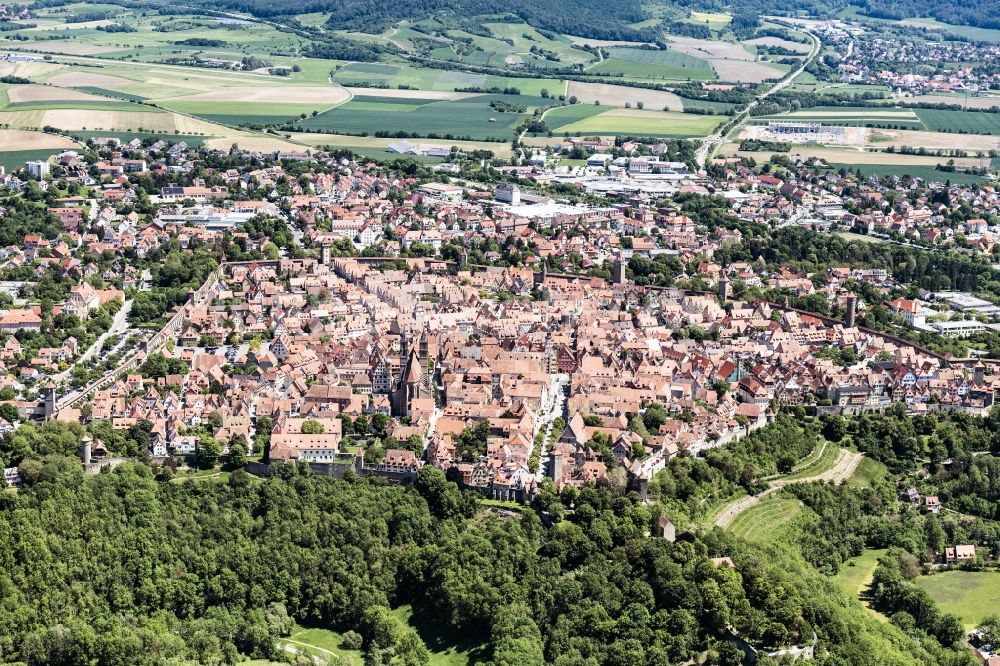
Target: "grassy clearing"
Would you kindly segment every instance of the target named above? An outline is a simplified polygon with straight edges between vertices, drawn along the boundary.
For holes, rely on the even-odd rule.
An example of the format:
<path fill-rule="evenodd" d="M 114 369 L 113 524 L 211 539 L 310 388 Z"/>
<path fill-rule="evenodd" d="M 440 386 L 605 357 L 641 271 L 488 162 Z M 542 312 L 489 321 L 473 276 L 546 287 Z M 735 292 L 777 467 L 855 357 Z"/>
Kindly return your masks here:
<path fill-rule="evenodd" d="M 227 483 L 232 472 L 228 471 L 221 471 L 217 469 L 208 469 L 206 470 L 184 470 L 178 471 L 177 475 L 170 481 L 174 483 L 181 483 L 188 480 L 214 480 Z"/>
<path fill-rule="evenodd" d="M 915 580 L 916 584 L 928 592 L 944 611 L 956 614 L 961 618 L 967 630 L 974 628 L 988 615 L 996 613 L 1000 606 L 1000 573 L 992 572 L 948 571 L 919 577 Z"/>
<path fill-rule="evenodd" d="M 735 535 L 748 541 L 760 543 L 772 543 L 780 541 L 794 526 L 795 522 L 805 509 L 797 499 L 769 496 L 756 505 L 748 509 L 735 518 L 727 529 Z"/>
<path fill-rule="evenodd" d="M 281 641 L 298 650 L 307 650 L 320 658 L 336 656 L 345 660 L 352 666 L 361 666 L 364 662 L 364 657 L 361 651 L 341 649 L 342 636 L 340 633 L 327 629 L 296 626 L 289 638 Z"/>
<path fill-rule="evenodd" d="M 710 12 L 692 11 L 690 17 L 690 21 L 696 23 L 707 24 L 710 29 L 721 29 L 728 25 L 731 20 L 731 14 L 718 12 Z"/>
<path fill-rule="evenodd" d="M 857 233 L 841 231 L 833 232 L 838 236 L 847 240 L 851 240 L 870 243 L 882 243 L 885 241 L 879 238 Z M 866 458 L 865 460 L 870 460 Z"/>
<path fill-rule="evenodd" d="M 864 598 L 871 583 L 878 559 L 886 553 L 886 549 L 874 549 L 865 551 L 860 555 L 849 560 L 843 564 L 839 572 L 832 579 L 835 584 L 850 597 L 860 600 L 869 612 L 882 621 L 888 620 L 885 616 L 870 608 Z"/>
<path fill-rule="evenodd" d="M 442 631 L 440 622 L 429 611 L 405 605 L 391 611 L 398 618 L 415 629 L 430 651 L 429 666 L 467 666 L 484 656 L 485 642 L 473 636 L 452 634 Z"/>

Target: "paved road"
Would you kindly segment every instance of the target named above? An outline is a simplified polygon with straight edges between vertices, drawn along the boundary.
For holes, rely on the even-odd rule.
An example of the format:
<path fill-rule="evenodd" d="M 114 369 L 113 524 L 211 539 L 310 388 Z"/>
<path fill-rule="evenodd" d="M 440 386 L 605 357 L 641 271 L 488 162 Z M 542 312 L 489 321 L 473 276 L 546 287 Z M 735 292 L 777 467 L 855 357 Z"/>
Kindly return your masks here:
<path fill-rule="evenodd" d="M 100 351 L 105 341 L 110 337 L 114 335 L 124 335 L 128 329 L 128 318 L 132 305 L 132 300 L 127 300 L 115 315 L 111 327 L 104 333 L 75 361 L 64 371 L 52 376 L 52 381 L 58 384 L 67 379 L 72 371 L 76 366 L 86 362 L 93 356 Z"/>
<path fill-rule="evenodd" d="M 544 424 L 543 432 L 542 449 L 539 459 L 539 474 L 544 471 L 548 463 L 548 453 L 546 447 L 552 433 L 553 422 L 558 417 L 563 416 L 566 397 L 564 391 L 570 380 L 569 374 L 553 374 L 550 393 L 552 399 L 548 410 L 539 421 Z"/>
<path fill-rule="evenodd" d="M 803 59 L 798 68 L 766 91 L 760 94 L 741 111 L 735 116 L 732 124 L 728 123 L 713 134 L 703 139 L 702 145 L 696 153 L 696 160 L 699 167 L 703 168 L 710 157 L 721 145 L 749 119 L 751 111 L 763 100 L 791 84 L 805 69 L 819 53 L 821 48 L 821 42 L 818 36 L 802 27 L 795 28 L 807 35 L 812 41 L 812 47 L 807 57 Z"/>
<path fill-rule="evenodd" d="M 726 528 L 743 512 L 759 503 L 763 498 L 790 484 L 817 481 L 832 481 L 836 483 L 847 479 L 853 474 L 864 455 L 843 449 L 839 453 L 833 467 L 817 475 L 810 477 L 790 479 L 778 479 L 770 482 L 768 489 L 755 496 L 749 496 L 741 498 L 728 506 L 716 517 L 714 524 L 719 527 Z"/>

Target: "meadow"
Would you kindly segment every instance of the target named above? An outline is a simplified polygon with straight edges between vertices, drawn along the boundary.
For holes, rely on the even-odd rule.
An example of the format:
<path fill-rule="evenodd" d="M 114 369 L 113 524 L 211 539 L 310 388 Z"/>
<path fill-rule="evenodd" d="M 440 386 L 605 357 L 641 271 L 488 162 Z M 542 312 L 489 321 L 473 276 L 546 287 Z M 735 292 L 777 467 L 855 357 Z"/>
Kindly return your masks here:
<path fill-rule="evenodd" d="M 918 577 L 914 582 L 930 594 L 943 611 L 956 614 L 961 618 L 967 630 L 974 628 L 988 615 L 997 613 L 1000 608 L 1000 573 L 987 571 L 983 572 L 963 571 L 938 572 L 931 575 Z"/>
<path fill-rule="evenodd" d="M 831 580 L 848 596 L 861 602 L 867 610 L 881 621 L 888 621 L 885 616 L 870 608 L 865 598 L 880 557 L 886 554 L 887 549 L 866 549 L 863 553 L 844 562 L 837 574 Z"/>
<path fill-rule="evenodd" d="M 415 98 L 398 99 L 375 96 L 356 95 L 351 101 L 333 109 L 301 121 L 298 125 L 304 129 L 332 133 L 361 134 L 374 134 L 380 131 L 388 132 L 401 131 L 419 136 L 466 137 L 476 140 L 508 141 L 513 137 L 514 129 L 525 117 L 525 113 L 500 113 L 490 106 L 490 102 L 499 101 L 536 107 L 546 104 L 548 100 L 522 95 L 479 95 L 452 101 L 426 100 Z"/>

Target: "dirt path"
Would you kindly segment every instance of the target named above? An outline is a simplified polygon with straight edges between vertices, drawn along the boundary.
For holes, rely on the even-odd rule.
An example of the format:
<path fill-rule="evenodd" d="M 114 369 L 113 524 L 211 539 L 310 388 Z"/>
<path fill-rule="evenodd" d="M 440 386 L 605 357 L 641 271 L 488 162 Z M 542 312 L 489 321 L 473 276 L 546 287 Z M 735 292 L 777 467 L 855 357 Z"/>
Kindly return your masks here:
<path fill-rule="evenodd" d="M 795 479 L 777 479 L 769 483 L 769 487 L 758 495 L 742 497 L 724 508 L 715 519 L 714 525 L 723 528 L 728 527 L 738 516 L 751 507 L 756 505 L 764 498 L 790 484 L 818 481 L 826 482 L 831 481 L 837 483 L 847 479 L 854 473 L 862 458 L 862 454 L 842 449 L 839 453 L 834 465 L 826 471 L 814 476 Z"/>

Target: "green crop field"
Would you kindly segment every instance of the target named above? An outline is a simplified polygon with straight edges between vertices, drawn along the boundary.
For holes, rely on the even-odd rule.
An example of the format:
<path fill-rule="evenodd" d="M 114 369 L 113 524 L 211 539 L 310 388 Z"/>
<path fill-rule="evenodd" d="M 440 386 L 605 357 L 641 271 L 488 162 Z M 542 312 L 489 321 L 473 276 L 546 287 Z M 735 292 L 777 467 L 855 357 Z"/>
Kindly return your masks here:
<path fill-rule="evenodd" d="M 274 102 L 253 102 L 236 104 L 229 102 L 173 100 L 162 102 L 162 106 L 170 110 L 195 116 L 214 122 L 234 126 L 250 124 L 282 124 L 299 118 L 301 114 L 311 115 L 313 111 L 322 112 L 328 108 L 329 104 L 286 104 Z"/>
<path fill-rule="evenodd" d="M 553 108 L 547 112 L 544 119 L 547 125 L 555 131 L 562 131 L 563 127 L 573 124 L 603 113 L 608 110 L 608 107 L 589 104 L 576 104 Z"/>
<path fill-rule="evenodd" d="M 614 109 L 557 127 L 550 125 L 557 132 L 581 133 L 583 135 L 621 135 L 663 137 L 683 137 L 704 136 L 711 133 L 725 117 L 718 116 L 656 111 L 645 111 L 625 109 Z"/>
<path fill-rule="evenodd" d="M 610 48 L 608 59 L 587 71 L 596 74 L 618 74 L 635 77 L 655 79 L 686 80 L 706 80 L 715 78 L 715 73 L 709 62 L 683 53 L 671 51 L 624 48 Z"/>
<path fill-rule="evenodd" d="M 481 74 L 460 71 L 426 68 L 402 64 L 374 63 L 350 63 L 340 67 L 332 75 L 333 81 L 348 86 L 364 83 L 383 84 L 391 88 L 403 86 L 421 90 L 452 91 L 458 88 L 478 87 L 483 88 L 498 88 L 515 87 L 524 95 L 538 96 L 542 89 L 547 89 L 553 96 L 562 94 L 565 89 L 565 83 L 557 79 L 545 78 L 520 78 Z M 327 78 L 324 72 L 323 79 Z"/>
<path fill-rule="evenodd" d="M 27 161 L 32 161 L 45 160 L 52 156 L 61 153 L 61 149 L 52 148 L 50 149 L 10 151 L 0 151 L 0 165 L 9 171 L 22 168 Z"/>
<path fill-rule="evenodd" d="M 830 166 L 834 169 L 846 168 L 850 170 L 860 170 L 864 176 L 876 175 L 877 177 L 894 176 L 901 177 L 908 176 L 922 179 L 928 182 L 944 183 L 949 181 L 954 184 L 971 184 L 984 182 L 984 178 L 975 174 L 952 173 L 937 170 L 934 166 L 922 165 L 885 165 L 834 163 L 830 162 Z"/>
<path fill-rule="evenodd" d="M 997 613 L 1000 608 L 1000 573 L 994 572 L 948 571 L 919 577 L 915 580 L 916 584 L 928 592 L 944 611 L 956 614 L 961 618 L 967 630 L 974 628 L 988 615 Z"/>
<path fill-rule="evenodd" d="M 916 113 L 927 130 L 932 131 L 978 134 L 1000 135 L 1000 113 L 928 109 L 915 109 Z M 984 149 L 991 146 L 984 145 Z"/>
<path fill-rule="evenodd" d="M 489 106 L 490 102 L 498 100 L 535 107 L 544 105 L 548 100 L 527 96 L 495 95 L 480 95 L 452 101 L 412 99 L 398 99 L 358 95 L 352 100 L 336 108 L 300 122 L 301 128 L 325 132 L 353 134 L 402 131 L 420 136 L 434 136 L 444 138 L 468 137 L 472 139 L 507 141 L 513 136 L 514 129 L 526 115 L 519 113 L 501 113 Z"/>
<path fill-rule="evenodd" d="M 44 101 L 20 102 L 10 103 L 2 108 L 7 111 L 26 111 L 60 109 L 87 110 L 141 112 L 157 113 L 162 111 L 152 106 L 109 100 L 46 100 Z"/>
<path fill-rule="evenodd" d="M 130 93 L 118 91 L 92 86 L 79 86 L 74 89 L 94 94 L 121 99 L 132 102 L 139 102 L 147 100 L 148 98 Z"/>
<path fill-rule="evenodd" d="M 772 543 L 781 540 L 788 530 L 793 529 L 795 521 L 805 510 L 801 503 L 795 499 L 771 496 L 766 498 L 756 505 L 748 509 L 735 518 L 727 529 L 735 535 L 746 540 L 761 543 Z"/>

